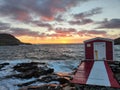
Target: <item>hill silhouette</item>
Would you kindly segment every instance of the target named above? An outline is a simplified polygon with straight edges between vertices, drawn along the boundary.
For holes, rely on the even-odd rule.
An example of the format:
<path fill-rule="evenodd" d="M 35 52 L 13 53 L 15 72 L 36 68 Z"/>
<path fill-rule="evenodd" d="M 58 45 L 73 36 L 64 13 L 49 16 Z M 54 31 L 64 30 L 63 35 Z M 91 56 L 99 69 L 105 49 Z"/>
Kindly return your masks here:
<path fill-rule="evenodd" d="M 14 35 L 8 34 L 3 33 L 1 34 L 0 35 L 0 46 L 9 45 L 17 45 L 26 44 L 28 43 L 24 43 L 20 41 L 20 40 L 13 36 Z"/>
<path fill-rule="evenodd" d="M 114 41 L 114 44 L 117 45 L 119 44 L 120 46 L 120 36 L 118 39 L 117 37 Z"/>

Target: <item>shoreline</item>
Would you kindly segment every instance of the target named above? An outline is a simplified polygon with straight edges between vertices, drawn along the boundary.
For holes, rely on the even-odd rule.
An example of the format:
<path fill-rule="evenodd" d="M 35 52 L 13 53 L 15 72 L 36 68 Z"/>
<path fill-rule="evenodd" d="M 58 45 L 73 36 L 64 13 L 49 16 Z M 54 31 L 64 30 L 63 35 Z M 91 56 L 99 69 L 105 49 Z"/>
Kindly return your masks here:
<path fill-rule="evenodd" d="M 1 77 L 0 75 L 1 80 L 1 84 L 3 82 L 6 82 L 7 84 L 6 80 L 9 82 L 13 83 L 13 86 L 10 87 L 13 88 L 14 88 L 14 84 L 15 85 L 19 86 L 17 90 L 27 90 L 31 89 L 34 90 L 38 89 L 43 90 L 76 90 L 75 87 L 70 81 L 72 78 L 77 67 L 73 69 L 71 69 L 71 72 L 65 73 L 66 71 L 62 73 L 59 73 L 55 72 L 55 68 L 57 70 L 59 70 L 58 65 L 60 64 L 64 66 L 62 66 L 59 68 L 62 69 L 61 67 L 63 67 L 65 68 L 63 62 L 65 62 L 66 61 L 53 61 L 53 62 L 50 66 L 57 64 L 56 65 L 53 69 L 54 69 L 54 73 L 53 71 L 52 71 L 48 74 L 43 75 L 39 74 L 39 68 L 43 68 L 43 72 L 45 70 L 52 70 L 52 68 L 53 67 L 47 67 L 45 66 L 49 64 L 47 64 L 39 61 L 40 62 L 25 60 L 19 61 L 14 61 L 16 60 L 9 62 L 4 61 L 4 64 L 2 61 L 0 65 L 1 67 L 0 74 L 2 71 Z M 115 90 L 120 90 L 120 89 L 113 88 L 101 86 L 87 85 L 80 85 L 80 88 L 83 90 Z M 120 67 L 120 62 L 116 61 L 115 63 L 109 63 L 112 68 L 113 66 L 114 71 L 118 74 L 118 79 L 120 79 L 120 71 L 119 73 Z M 15 80 L 20 80 L 17 84 Z M 67 63 L 69 64 L 70 63 L 74 61 L 66 62 Z M 47 89 L 48 87 L 52 89 Z M 9 86 L 6 86 L 3 88 L 7 87 Z M 45 61 L 48 63 L 50 62 Z M 117 69 L 119 70 L 117 70 L 117 71 L 115 70 Z M 30 73 L 27 72 L 31 71 L 30 72 Z M 7 74 L 4 73 L 8 72 L 7 73 Z M 37 72 L 36 73 L 36 74 L 33 73 Z M 77 63 L 79 64 L 78 61 Z M 38 69 L 37 71 L 35 70 Z M 17 71 L 20 70 L 19 72 Z M 76 64 L 75 66 L 77 66 Z M 73 67 L 72 65 L 71 67 Z M 36 76 L 37 74 L 37 78 Z M 3 77 L 4 75 L 4 79 Z M 13 89 L 9 89 L 11 90 Z M 6 71 L 7 70 L 9 71 Z M 41 70 L 40 71 L 41 73 Z M 15 73 L 16 72 L 18 73 Z M 34 77 L 36 78 L 33 78 Z M 23 81 L 24 80 L 26 81 Z M 120 83 L 120 80 L 119 81 Z M 0 86 L 1 88 L 1 85 Z"/>

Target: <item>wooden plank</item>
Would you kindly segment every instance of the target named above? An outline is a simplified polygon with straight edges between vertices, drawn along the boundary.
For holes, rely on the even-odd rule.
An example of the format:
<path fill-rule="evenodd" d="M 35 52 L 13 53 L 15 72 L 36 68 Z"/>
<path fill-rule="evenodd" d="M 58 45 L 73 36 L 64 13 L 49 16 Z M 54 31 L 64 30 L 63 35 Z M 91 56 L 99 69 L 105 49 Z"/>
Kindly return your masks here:
<path fill-rule="evenodd" d="M 81 64 L 79 66 L 77 71 L 74 76 L 72 81 L 73 83 L 82 84 L 86 84 L 87 80 L 89 75 L 94 62 L 95 61 L 85 61 L 81 62 Z"/>

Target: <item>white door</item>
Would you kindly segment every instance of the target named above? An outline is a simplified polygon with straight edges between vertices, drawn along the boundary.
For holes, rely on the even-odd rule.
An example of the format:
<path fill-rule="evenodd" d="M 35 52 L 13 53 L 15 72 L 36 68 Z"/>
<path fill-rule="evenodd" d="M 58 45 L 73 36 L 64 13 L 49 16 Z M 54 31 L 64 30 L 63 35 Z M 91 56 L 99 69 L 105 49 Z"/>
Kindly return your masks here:
<path fill-rule="evenodd" d="M 105 42 L 94 42 L 94 60 L 105 60 L 106 58 L 106 46 Z"/>

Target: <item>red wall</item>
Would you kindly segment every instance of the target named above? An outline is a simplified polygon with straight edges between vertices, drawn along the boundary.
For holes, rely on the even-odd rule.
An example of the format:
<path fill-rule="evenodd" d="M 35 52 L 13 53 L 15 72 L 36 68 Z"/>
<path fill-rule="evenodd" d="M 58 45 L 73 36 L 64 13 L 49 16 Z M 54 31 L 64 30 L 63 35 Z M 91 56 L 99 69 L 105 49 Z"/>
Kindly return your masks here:
<path fill-rule="evenodd" d="M 93 50 L 94 52 L 93 47 L 93 43 L 92 42 L 88 42 L 86 43 L 85 44 L 85 59 L 94 59 L 94 55 L 93 52 L 94 54 Z M 92 46 L 91 47 L 87 47 L 87 45 L 88 43 Z"/>
<path fill-rule="evenodd" d="M 106 45 L 106 56 L 107 60 L 113 60 L 113 47 L 112 42 L 107 42 Z"/>
<path fill-rule="evenodd" d="M 92 40 L 94 41 L 86 42 L 85 43 L 85 59 L 92 59 L 93 61 L 94 57 L 94 48 L 93 43 L 96 42 L 106 42 L 106 59 L 109 60 L 113 60 L 113 46 L 111 41 L 99 40 Z M 87 47 L 87 44 L 90 44 L 91 46 L 92 47 Z"/>

